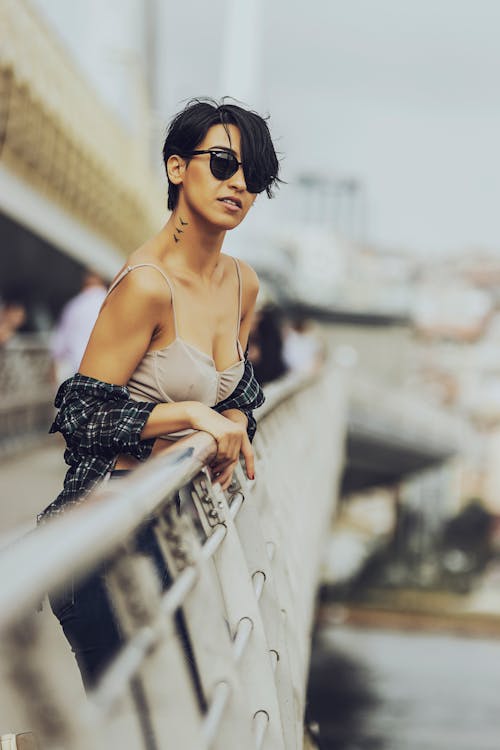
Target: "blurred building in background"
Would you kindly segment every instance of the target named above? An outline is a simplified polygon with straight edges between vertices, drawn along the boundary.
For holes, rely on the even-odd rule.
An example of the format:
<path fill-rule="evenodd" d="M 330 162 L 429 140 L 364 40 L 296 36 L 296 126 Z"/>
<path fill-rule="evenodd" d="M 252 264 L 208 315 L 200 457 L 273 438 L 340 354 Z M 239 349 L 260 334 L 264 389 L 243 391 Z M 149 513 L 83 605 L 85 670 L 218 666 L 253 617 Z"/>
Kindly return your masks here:
<path fill-rule="evenodd" d="M 161 224 L 162 216 L 162 187 L 158 176 L 150 167 L 148 133 L 149 112 L 145 86 L 137 70 L 116 63 L 113 81 L 103 75 L 109 86 L 108 93 L 97 90 L 88 74 L 102 44 L 109 56 L 119 40 L 106 38 L 103 30 L 118 32 L 124 59 L 139 31 L 131 17 L 129 24 L 116 24 L 100 16 L 99 23 L 88 12 L 89 4 L 32 3 L 24 2 L 3 2 L 0 8 L 2 42 L 0 87 L 2 107 L 0 122 L 0 199 L 2 250 L 0 257 L 0 296 L 10 295 L 13 288 L 28 308 L 28 329 L 32 331 L 47 329 L 58 314 L 64 302 L 78 290 L 80 268 L 90 266 L 109 280 L 120 266 L 123 255 L 133 249 Z M 141 120 L 142 127 L 128 129 L 117 113 L 116 92 L 121 92 L 121 103 L 129 102 L 128 121 Z M 120 6 L 120 17 L 126 19 L 131 3 Z M 71 48 L 60 31 L 72 32 Z M 126 88 L 124 77 L 134 81 L 135 91 Z M 115 91 L 114 101 L 108 94 Z"/>

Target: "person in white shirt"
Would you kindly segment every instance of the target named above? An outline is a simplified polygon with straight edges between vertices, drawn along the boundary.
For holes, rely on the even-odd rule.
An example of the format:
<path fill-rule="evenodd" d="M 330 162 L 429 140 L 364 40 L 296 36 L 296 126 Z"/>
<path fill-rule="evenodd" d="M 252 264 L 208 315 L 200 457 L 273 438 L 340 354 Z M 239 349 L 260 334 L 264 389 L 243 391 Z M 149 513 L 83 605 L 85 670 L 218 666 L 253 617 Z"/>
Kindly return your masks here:
<path fill-rule="evenodd" d="M 106 287 L 101 277 L 90 269 L 84 272 L 82 283 L 82 289 L 76 296 L 69 300 L 63 308 L 61 315 L 52 335 L 50 347 L 54 363 L 56 380 L 59 384 L 77 372 L 91 333 L 101 307 L 106 295 Z"/>
<path fill-rule="evenodd" d="M 310 330 L 310 325 L 306 319 L 293 319 L 286 328 L 284 332 L 283 351 L 283 359 L 289 371 L 296 372 L 306 372 L 313 371 L 320 366 L 324 356 L 322 344 Z"/>

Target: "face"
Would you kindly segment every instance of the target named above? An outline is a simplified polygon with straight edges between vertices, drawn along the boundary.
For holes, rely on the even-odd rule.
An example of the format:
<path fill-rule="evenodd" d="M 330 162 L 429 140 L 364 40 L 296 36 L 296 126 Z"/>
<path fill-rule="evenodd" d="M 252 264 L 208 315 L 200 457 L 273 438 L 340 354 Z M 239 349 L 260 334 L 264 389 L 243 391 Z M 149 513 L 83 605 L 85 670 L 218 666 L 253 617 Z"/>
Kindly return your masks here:
<path fill-rule="evenodd" d="M 210 167 L 210 154 L 200 154 L 192 157 L 187 163 L 177 157 L 170 157 L 168 166 L 176 167 L 173 181 L 182 185 L 179 195 L 178 209 L 180 213 L 194 212 L 216 227 L 227 230 L 238 226 L 245 217 L 256 196 L 247 190 L 242 165 L 235 174 L 224 180 L 220 180 L 213 176 Z M 227 129 L 221 125 L 215 125 L 210 128 L 202 142 L 196 146 L 196 150 L 223 149 L 232 151 L 238 161 L 241 162 L 241 141 L 239 129 L 233 125 L 228 125 Z M 169 177 L 173 178 L 169 169 Z"/>

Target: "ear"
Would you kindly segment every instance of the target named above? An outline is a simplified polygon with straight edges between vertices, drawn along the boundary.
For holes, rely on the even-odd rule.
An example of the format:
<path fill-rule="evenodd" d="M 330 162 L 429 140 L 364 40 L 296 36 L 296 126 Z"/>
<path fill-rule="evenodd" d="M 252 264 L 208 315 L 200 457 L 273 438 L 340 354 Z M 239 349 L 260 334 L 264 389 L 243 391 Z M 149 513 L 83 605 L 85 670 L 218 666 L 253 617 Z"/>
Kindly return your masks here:
<path fill-rule="evenodd" d="M 174 184 L 178 185 L 182 183 L 185 170 L 186 164 L 185 160 L 181 157 L 177 155 L 173 155 L 168 158 L 166 166 L 167 173 L 169 181 Z"/>

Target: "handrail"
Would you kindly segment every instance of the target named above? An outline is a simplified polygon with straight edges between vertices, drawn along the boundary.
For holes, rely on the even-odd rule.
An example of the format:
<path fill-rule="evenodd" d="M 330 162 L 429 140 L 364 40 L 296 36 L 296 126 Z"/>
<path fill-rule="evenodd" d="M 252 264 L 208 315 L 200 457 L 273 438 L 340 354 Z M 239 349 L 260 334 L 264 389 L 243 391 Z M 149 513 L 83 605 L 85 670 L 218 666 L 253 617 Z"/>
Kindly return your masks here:
<path fill-rule="evenodd" d="M 0 552 L 0 568 L 2 579 L 0 591 L 0 629 L 14 622 L 22 612 L 35 605 L 44 592 L 55 590 L 71 576 L 77 579 L 108 557 L 140 524 L 149 514 L 153 514 L 162 503 L 197 475 L 201 468 L 216 454 L 216 442 L 209 434 L 200 432 L 184 439 L 182 446 L 173 447 L 163 455 L 150 459 L 144 466 L 138 467 L 127 480 L 127 492 L 118 491 L 115 485 L 102 485 L 80 505 L 58 518 L 53 519 L 31 532 L 20 542 Z M 75 528 L 79 529 L 77 535 L 71 533 Z M 38 562 L 33 570 L 33 560 Z"/>

